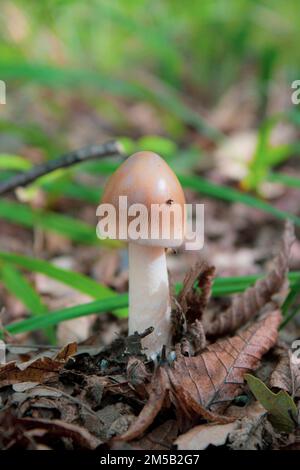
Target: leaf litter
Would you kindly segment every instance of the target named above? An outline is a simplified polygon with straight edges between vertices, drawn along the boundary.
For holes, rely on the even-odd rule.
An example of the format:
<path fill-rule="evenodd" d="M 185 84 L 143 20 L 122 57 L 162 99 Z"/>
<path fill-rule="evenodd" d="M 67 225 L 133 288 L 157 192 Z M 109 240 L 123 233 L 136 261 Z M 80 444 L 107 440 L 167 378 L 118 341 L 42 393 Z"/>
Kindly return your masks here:
<path fill-rule="evenodd" d="M 288 446 L 291 427 L 278 428 L 274 422 L 274 411 L 258 393 L 254 393 L 258 401 L 254 400 L 245 381 L 246 373 L 250 389 L 249 374 L 257 370 L 266 352 L 271 354 L 278 343 L 278 328 L 282 320 L 281 305 L 288 291 L 287 279 L 290 250 L 294 237 L 293 224 L 287 223 L 279 252 L 268 275 L 240 295 L 233 297 L 231 306 L 213 317 L 207 313 L 215 269 L 206 263 L 197 264 L 186 277 L 183 288 L 173 303 L 172 321 L 173 333 L 173 353 L 163 351 L 159 362 L 155 364 L 146 359 L 141 346 L 141 340 L 145 335 L 154 333 L 151 328 L 141 334 L 117 337 L 106 347 L 83 346 L 77 350 L 77 344 L 71 343 L 55 354 L 51 349 L 35 355 L 26 361 L 14 360 L 0 367 L 0 443 L 2 448 L 94 449 L 103 445 L 110 448 L 151 449 L 199 449 L 211 446 L 225 446 L 233 449 L 268 448 Z M 284 350 L 270 378 L 270 388 L 262 383 L 270 398 L 285 393 L 291 401 L 292 413 L 285 416 L 294 429 L 298 426 L 296 412 L 299 396 L 299 370 L 292 365 L 289 355 Z M 243 393 L 249 403 L 242 407 L 236 405 L 236 401 Z M 252 411 L 259 404 L 259 411 Z"/>

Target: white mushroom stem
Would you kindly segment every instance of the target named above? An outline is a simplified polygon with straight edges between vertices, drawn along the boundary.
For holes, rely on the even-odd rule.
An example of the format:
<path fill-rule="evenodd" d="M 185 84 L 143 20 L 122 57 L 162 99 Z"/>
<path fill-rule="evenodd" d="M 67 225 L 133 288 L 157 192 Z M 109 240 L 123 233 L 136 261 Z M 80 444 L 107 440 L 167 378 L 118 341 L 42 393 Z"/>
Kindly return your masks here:
<path fill-rule="evenodd" d="M 148 357 L 154 358 L 160 353 L 163 345 L 168 345 L 170 341 L 170 317 L 171 311 L 168 275 L 166 261 L 165 249 L 161 247 L 146 246 L 131 242 L 129 244 L 129 334 L 136 332 L 141 333 L 150 326 L 154 326 L 154 332 L 142 340 L 142 344 Z"/>

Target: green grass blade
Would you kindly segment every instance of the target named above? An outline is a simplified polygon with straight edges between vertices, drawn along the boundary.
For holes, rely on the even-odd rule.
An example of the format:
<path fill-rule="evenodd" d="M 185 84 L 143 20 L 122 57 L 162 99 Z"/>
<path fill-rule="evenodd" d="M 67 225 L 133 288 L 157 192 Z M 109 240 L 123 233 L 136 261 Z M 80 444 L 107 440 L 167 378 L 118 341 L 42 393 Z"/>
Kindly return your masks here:
<path fill-rule="evenodd" d="M 89 303 L 53 312 L 49 315 L 32 318 L 13 323 L 5 327 L 6 331 L 12 334 L 16 334 L 28 331 L 33 331 L 39 329 L 46 328 L 64 321 L 88 315 L 95 313 L 99 314 L 118 309 L 122 309 L 128 305 L 128 295 L 125 294 L 120 295 L 101 300 L 99 300 Z"/>
<path fill-rule="evenodd" d="M 279 209 L 264 201 L 251 195 L 226 186 L 218 185 L 198 176 L 181 175 L 177 175 L 182 185 L 201 194 L 231 202 L 243 203 L 244 204 L 270 214 L 280 219 L 284 220 L 289 219 L 293 221 L 296 225 L 300 226 L 300 218 L 295 215 Z"/>
<path fill-rule="evenodd" d="M 34 316 L 46 313 L 48 309 L 43 303 L 40 297 L 32 286 L 22 274 L 11 263 L 5 263 L 0 265 L 0 276 L 3 283 L 6 288 L 10 292 L 21 301 Z"/>
<path fill-rule="evenodd" d="M 300 178 L 295 177 L 287 174 L 277 172 L 275 173 L 270 173 L 268 176 L 268 181 L 273 182 L 280 183 L 288 187 L 300 189 Z"/>
<path fill-rule="evenodd" d="M 111 240 L 99 240 L 96 235 L 96 228 L 74 218 L 53 212 L 47 211 L 41 211 L 35 210 L 25 205 L 2 199 L 0 202 L 0 217 L 9 221 L 20 224 L 31 229 L 37 227 L 58 233 L 75 242 L 86 244 L 92 244 L 103 243 L 107 246 L 115 247 L 119 246 L 119 243 Z"/>
<path fill-rule="evenodd" d="M 100 188 L 89 187 L 80 183 L 72 181 L 55 181 L 41 184 L 42 189 L 57 196 L 63 195 L 71 198 L 87 202 L 94 205 L 98 205 L 102 194 L 102 189 Z"/>
<path fill-rule="evenodd" d="M 107 297 L 112 297 L 117 295 L 114 291 L 107 287 L 82 274 L 68 270 L 60 268 L 46 261 L 12 253 L 8 253 L 0 252 L 0 261 L 5 262 L 12 263 L 28 271 L 40 273 L 65 284 L 96 299 L 103 299 Z M 126 316 L 127 312 L 127 309 L 123 310 L 117 310 L 116 313 L 119 316 Z"/>
<path fill-rule="evenodd" d="M 21 63 L 7 63 L 2 61 L 0 64 L 0 75 L 3 80 L 27 80 L 31 83 L 36 83 L 54 88 L 74 86 L 73 87 L 90 85 L 117 96 L 128 97 L 135 100 L 146 100 L 155 104 L 175 116 L 182 122 L 195 128 L 200 133 L 205 135 L 215 142 L 223 138 L 223 134 L 219 131 L 211 126 L 201 117 L 199 113 L 187 106 L 178 92 L 172 87 L 160 82 L 154 88 L 152 84 L 144 84 L 140 81 L 129 81 L 118 79 L 95 72 L 90 70 L 52 67 L 44 64 L 38 64 L 25 62 Z"/>
<path fill-rule="evenodd" d="M 288 312 L 291 307 L 295 301 L 298 297 L 300 293 L 300 279 L 293 284 L 293 285 L 283 305 L 282 306 L 282 313 L 284 317 L 288 315 Z"/>
<path fill-rule="evenodd" d="M 300 310 L 300 306 L 298 305 L 299 306 L 295 306 L 291 311 L 284 319 L 281 324 L 279 329 L 283 329 L 299 312 Z"/>
<path fill-rule="evenodd" d="M 0 170 L 7 170 L 24 171 L 29 170 L 32 166 L 31 162 L 30 162 L 23 157 L 18 156 L 16 155 L 0 154 Z"/>
<path fill-rule="evenodd" d="M 7 325 L 6 330 L 12 334 L 15 334 L 27 331 L 31 331 L 57 324 L 63 321 L 88 315 L 95 313 L 97 314 L 124 308 L 128 307 L 128 294 L 120 294 L 105 299 L 57 311 L 43 317 L 35 318 L 31 318 Z M 218 284 L 224 286 L 227 282 L 226 278 L 220 278 L 215 280 L 213 288 L 214 294 L 218 293 Z M 289 278 L 292 284 L 300 281 L 300 272 L 293 272 L 295 273 L 290 273 Z M 253 282 L 262 276 L 251 276 L 252 283 Z M 238 289 L 241 284 L 241 277 L 237 284 Z M 175 289 L 178 291 L 180 287 L 178 284 Z M 228 278 L 231 283 L 233 278 Z"/>

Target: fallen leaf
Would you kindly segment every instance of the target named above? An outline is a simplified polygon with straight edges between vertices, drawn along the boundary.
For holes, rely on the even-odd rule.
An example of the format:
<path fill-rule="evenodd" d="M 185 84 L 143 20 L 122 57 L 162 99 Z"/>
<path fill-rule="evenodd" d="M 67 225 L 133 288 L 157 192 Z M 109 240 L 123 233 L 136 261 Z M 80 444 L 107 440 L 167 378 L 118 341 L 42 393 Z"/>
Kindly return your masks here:
<path fill-rule="evenodd" d="M 177 447 L 177 450 L 202 450 L 206 449 L 209 445 L 220 446 L 225 444 L 230 433 L 235 430 L 237 426 L 237 422 L 231 422 L 233 423 L 221 424 L 205 424 L 197 426 L 193 428 L 186 433 L 178 437 L 174 443 Z"/>
<path fill-rule="evenodd" d="M 267 413 L 263 406 L 257 401 L 254 398 L 251 402 L 251 400 L 244 406 L 238 406 L 233 404 L 229 406 L 226 410 L 226 415 L 229 416 L 235 417 L 235 418 L 240 420 L 245 417 L 250 418 L 256 418 L 266 414 Z"/>
<path fill-rule="evenodd" d="M 199 262 L 188 272 L 184 280 L 182 289 L 177 298 L 174 298 L 172 309 L 172 339 L 174 344 L 183 340 L 189 344 L 187 346 L 191 353 L 196 354 L 200 353 L 205 348 L 206 342 L 206 338 L 204 328 L 201 321 L 200 321 L 205 310 L 211 295 L 211 290 L 215 269 L 213 266 L 209 266 L 206 262 Z"/>
<path fill-rule="evenodd" d="M 247 289 L 243 294 L 235 296 L 231 307 L 223 313 L 219 314 L 214 320 L 204 323 L 206 335 L 211 338 L 220 336 L 232 333 L 260 312 L 263 307 L 272 301 L 276 305 L 281 305 L 283 298 L 277 299 L 274 297 L 279 295 L 283 289 L 286 295 L 286 288 L 290 250 L 294 240 L 294 226 L 289 220 L 286 224 L 283 238 L 281 244 L 281 248 L 273 263 L 273 268 L 264 279 L 259 279 L 254 286 Z"/>
<path fill-rule="evenodd" d="M 145 364 L 139 359 L 133 357 L 128 360 L 126 375 L 127 375 L 129 385 L 137 392 L 140 397 L 144 398 L 147 396 L 147 392 L 146 388 L 148 383 L 150 382 L 151 374 L 147 370 Z"/>
<path fill-rule="evenodd" d="M 150 432 L 142 438 L 138 440 L 131 442 L 131 448 L 138 450 L 159 450 L 163 451 L 170 450 L 173 445 L 173 443 L 177 436 L 178 432 L 178 426 L 175 420 L 168 420 Z"/>
<path fill-rule="evenodd" d="M 101 444 L 101 441 L 91 434 L 85 429 L 77 425 L 68 423 L 58 420 L 35 419 L 29 418 L 23 418 L 21 419 L 17 419 L 17 423 L 23 426 L 27 429 L 44 429 L 48 432 L 42 437 L 46 442 L 52 438 L 60 438 L 65 437 L 71 440 L 75 448 L 79 448 L 93 450 Z"/>
<path fill-rule="evenodd" d="M 215 269 L 213 266 L 209 266 L 204 262 L 199 262 L 187 273 L 184 280 L 182 289 L 178 295 L 177 300 L 188 323 L 192 323 L 197 319 L 201 319 L 203 313 L 211 296 L 211 290 Z"/>
<path fill-rule="evenodd" d="M 168 375 L 173 389 L 177 392 L 186 391 L 188 401 L 190 397 L 197 403 L 201 404 L 204 408 L 213 412 L 220 412 L 239 393 L 244 381 L 244 374 L 251 370 L 256 369 L 262 356 L 275 344 L 278 334 L 277 330 L 281 320 L 281 313 L 276 310 L 248 327 L 233 337 L 220 340 L 209 346 L 201 355 L 193 357 L 182 357 L 174 361 L 173 366 L 168 368 Z"/>
<path fill-rule="evenodd" d="M 0 413 L 0 445 L 1 449 L 11 449 L 18 448 L 33 449 L 46 448 L 60 450 L 63 448 L 66 450 L 73 449 L 86 449 L 93 450 L 101 444 L 101 440 L 92 435 L 85 429 L 75 424 L 66 423 L 61 420 L 55 419 L 47 420 L 49 419 L 31 418 L 27 417 L 23 418 L 18 417 L 13 414 L 11 408 Z"/>
<path fill-rule="evenodd" d="M 277 437 L 271 424 L 267 419 L 266 412 L 252 416 L 246 416 L 242 419 L 237 421 L 237 427 L 228 435 L 228 447 L 233 450 L 262 450 L 271 448 Z"/>
<path fill-rule="evenodd" d="M 156 417 L 163 407 L 170 386 L 166 370 L 162 367 L 158 367 L 153 377 L 150 385 L 149 398 L 146 404 L 137 418 L 130 427 L 127 432 L 117 438 L 116 440 L 129 441 L 138 438 L 153 422 Z"/>
<path fill-rule="evenodd" d="M 0 366 L 0 388 L 18 383 L 29 382 L 34 382 L 41 383 L 51 378 L 56 376 L 59 371 L 64 365 L 68 358 L 76 352 L 76 344 L 71 344 L 62 349 L 54 358 L 48 357 L 39 357 L 26 362 L 21 363 L 14 361 Z"/>
<path fill-rule="evenodd" d="M 271 387 L 277 388 L 283 390 L 287 392 L 294 398 L 300 398 L 300 366 L 293 361 L 293 357 L 291 351 L 284 351 L 278 364 L 271 375 L 270 382 Z"/>
<path fill-rule="evenodd" d="M 129 405 L 122 403 L 117 403 L 112 405 L 109 405 L 97 412 L 98 419 L 100 420 L 102 424 L 101 437 L 103 440 L 107 440 L 113 437 L 126 432 L 132 423 L 135 418 Z"/>
<path fill-rule="evenodd" d="M 76 342 L 72 342 L 63 347 L 56 355 L 53 360 L 65 362 L 68 358 L 76 354 L 77 350 L 77 344 Z"/>
<path fill-rule="evenodd" d="M 125 434 L 119 437 L 120 440 L 129 441 L 137 438 L 152 424 L 155 418 L 164 406 L 169 406 L 171 402 L 176 410 L 180 428 L 185 416 L 191 423 L 198 417 L 223 424 L 233 421 L 233 417 L 221 416 L 220 414 L 239 392 L 243 386 L 245 373 L 255 369 L 258 365 L 261 358 L 276 342 L 278 334 L 277 330 L 281 320 L 281 313 L 276 310 L 242 331 L 234 337 L 220 340 L 209 346 L 200 356 L 190 357 L 179 357 L 171 364 L 158 367 L 151 381 L 149 392 L 149 399 L 136 420 Z"/>
<path fill-rule="evenodd" d="M 283 432 L 292 432 L 295 428 L 297 421 L 298 410 L 291 396 L 287 392 L 282 390 L 278 393 L 274 393 L 259 379 L 249 374 L 246 374 L 245 378 L 251 390 L 255 397 L 263 406 L 268 412 L 270 421 L 274 427 Z"/>
<path fill-rule="evenodd" d="M 46 357 L 40 358 L 34 361 L 30 361 L 30 364 L 24 368 L 20 368 L 20 366 L 15 362 L 11 362 L 6 364 L 0 368 L 0 388 L 17 383 L 22 382 L 36 382 L 41 383 L 51 378 L 56 376 L 59 370 L 63 367 L 63 363 L 59 361 L 54 361 L 53 359 Z"/>

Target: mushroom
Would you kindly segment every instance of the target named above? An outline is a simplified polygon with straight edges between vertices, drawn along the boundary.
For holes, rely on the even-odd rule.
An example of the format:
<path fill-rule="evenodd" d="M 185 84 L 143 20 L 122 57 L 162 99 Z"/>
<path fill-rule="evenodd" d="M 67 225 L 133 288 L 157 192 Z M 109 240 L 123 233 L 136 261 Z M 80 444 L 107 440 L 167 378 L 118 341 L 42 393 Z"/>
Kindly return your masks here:
<path fill-rule="evenodd" d="M 143 151 L 134 154 L 125 161 L 108 180 L 102 198 L 102 204 L 112 204 L 116 211 L 116 239 L 120 239 L 120 233 L 126 233 L 126 241 L 128 241 L 129 259 L 129 334 L 144 332 L 149 327 L 154 327 L 154 332 L 142 339 L 142 345 L 148 357 L 155 358 L 161 351 L 163 345 L 169 346 L 171 337 L 171 329 L 170 320 L 171 308 L 168 276 L 166 258 L 166 248 L 179 246 L 183 243 L 185 231 L 185 197 L 181 186 L 175 174 L 161 157 L 153 152 Z M 147 238 L 131 234 L 129 228 L 133 218 L 133 213 L 140 212 L 132 209 L 146 207 L 147 213 L 141 221 L 145 223 L 144 236 L 146 231 Z M 119 196 L 127 196 L 128 211 L 123 207 L 119 207 Z M 160 213 L 159 218 L 154 220 L 152 209 L 159 208 L 164 214 Z M 175 217 L 173 209 L 175 205 L 180 209 L 180 217 Z M 164 222 L 169 229 L 169 235 L 162 231 Z M 154 221 L 159 229 L 153 237 Z M 169 213 L 169 222 L 166 220 Z"/>

